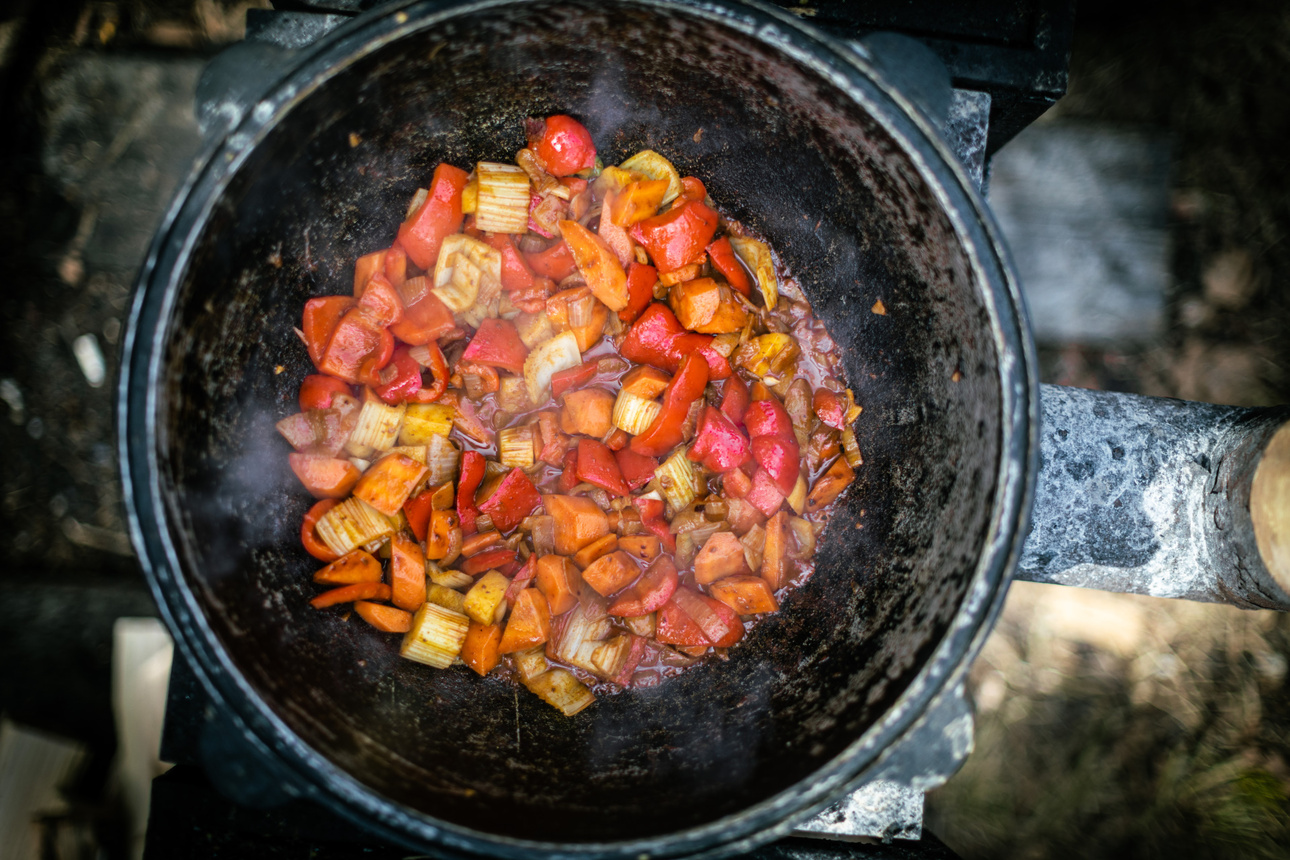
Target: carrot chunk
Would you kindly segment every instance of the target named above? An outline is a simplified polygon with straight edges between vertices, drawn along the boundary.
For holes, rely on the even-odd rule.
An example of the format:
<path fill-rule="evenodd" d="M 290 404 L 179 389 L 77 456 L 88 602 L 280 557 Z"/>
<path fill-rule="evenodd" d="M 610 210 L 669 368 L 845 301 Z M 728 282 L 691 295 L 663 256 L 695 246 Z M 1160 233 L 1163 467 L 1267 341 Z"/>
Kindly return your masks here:
<path fill-rule="evenodd" d="M 537 560 L 536 586 L 547 599 L 551 615 L 557 616 L 569 611 L 578 605 L 578 588 L 581 581 L 581 573 L 570 559 L 557 555 L 546 555 Z"/>
<path fill-rule="evenodd" d="M 553 517 L 555 527 L 554 534 L 555 552 L 560 555 L 571 556 L 585 546 L 609 533 L 608 517 L 590 498 L 574 496 L 549 494 L 542 497 L 547 514 Z"/>
<path fill-rule="evenodd" d="M 542 593 L 537 588 L 528 588 L 521 592 L 507 622 L 499 647 L 499 653 L 504 654 L 527 649 L 544 643 L 548 640 L 550 631 L 550 613 L 548 603 Z"/>
<path fill-rule="evenodd" d="M 425 574 L 426 562 L 420 544 L 402 534 L 397 534 L 392 537 L 390 571 L 392 602 L 398 607 L 405 610 L 416 610 L 426 599 Z"/>
<path fill-rule="evenodd" d="M 354 609 L 361 618 L 373 627 L 382 632 L 393 633 L 407 633 L 411 628 L 412 614 L 402 609 L 366 601 L 359 601 L 354 604 Z"/>
<path fill-rule="evenodd" d="M 733 532 L 719 532 L 710 536 L 695 558 L 694 565 L 695 579 L 699 584 L 706 585 L 728 576 L 750 573 L 745 558 L 743 546 Z"/>
<path fill-rule="evenodd" d="M 777 611 L 778 605 L 766 580 L 754 575 L 735 575 L 718 580 L 710 585 L 711 595 L 728 606 L 741 616 L 773 612 Z"/>
<path fill-rule="evenodd" d="M 402 454 L 391 454 L 384 457 L 373 465 L 361 476 L 352 494 L 387 516 L 395 516 L 406 502 L 412 491 L 425 475 L 427 469 L 425 465 Z"/>
<path fill-rule="evenodd" d="M 345 585 L 363 582 L 381 582 L 382 572 L 380 562 L 369 553 L 361 549 L 355 549 L 324 567 L 314 574 L 313 581 L 318 584 Z"/>
<path fill-rule="evenodd" d="M 377 582 L 361 582 L 332 589 L 316 596 L 310 602 L 313 607 L 319 609 L 339 604 L 372 599 L 389 600 L 391 595 L 390 586 Z"/>
<path fill-rule="evenodd" d="M 500 649 L 504 628 L 499 624 L 482 625 L 472 620 L 467 632 L 460 655 L 463 662 L 480 676 L 485 675 L 499 664 L 501 656 Z"/>
<path fill-rule="evenodd" d="M 632 583 L 640 574 L 640 570 L 627 553 L 618 550 L 595 561 L 582 572 L 583 580 L 602 596 L 609 597 Z"/>

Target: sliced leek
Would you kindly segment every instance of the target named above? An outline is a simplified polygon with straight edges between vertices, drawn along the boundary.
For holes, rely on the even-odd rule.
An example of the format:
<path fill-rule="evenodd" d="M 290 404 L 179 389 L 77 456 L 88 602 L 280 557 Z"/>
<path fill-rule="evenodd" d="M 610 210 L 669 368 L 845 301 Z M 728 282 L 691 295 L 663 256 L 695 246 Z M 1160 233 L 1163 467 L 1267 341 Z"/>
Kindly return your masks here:
<path fill-rule="evenodd" d="M 841 432 L 841 443 L 843 455 L 847 462 L 853 469 L 861 466 L 864 462 L 863 457 L 859 448 L 857 439 L 853 428 L 848 427 Z M 799 509 L 798 514 L 802 513 Z"/>
<path fill-rule="evenodd" d="M 429 445 L 432 437 L 447 437 L 451 431 L 456 411 L 453 407 L 436 403 L 414 403 L 407 405 L 399 433 L 398 440 L 401 445 Z"/>
<path fill-rule="evenodd" d="M 777 383 L 781 378 L 791 378 L 797 361 L 801 354 L 801 348 L 795 338 L 789 334 L 772 332 L 751 339 L 739 347 L 733 354 L 734 362 L 758 377 L 773 377 Z"/>
<path fill-rule="evenodd" d="M 762 565 L 766 536 L 766 532 L 762 525 L 756 524 L 738 540 L 743 547 L 745 559 L 751 571 L 759 571 Z"/>
<path fill-rule="evenodd" d="M 798 477 L 793 489 L 787 498 L 789 504 L 796 514 L 800 515 L 804 512 L 805 508 L 808 490 L 807 482 L 804 474 L 799 471 Z"/>
<path fill-rule="evenodd" d="M 404 405 L 390 406 L 373 397 L 364 402 L 358 416 L 356 425 L 346 445 L 347 450 L 356 456 L 371 459 L 371 451 L 387 451 L 394 446 L 398 439 L 406 408 Z M 405 444 L 419 444 L 414 440 L 408 440 Z"/>
<path fill-rule="evenodd" d="M 432 582 L 427 585 L 426 597 L 427 601 L 457 613 L 466 614 L 466 595 L 452 588 Z"/>
<path fill-rule="evenodd" d="M 524 469 L 531 468 L 535 462 L 535 449 L 533 434 L 533 428 L 529 426 L 505 428 L 498 432 L 498 440 L 499 460 L 502 465 L 509 467 L 516 467 Z"/>
<path fill-rule="evenodd" d="M 692 463 L 687 456 L 687 448 L 679 447 L 656 469 L 654 479 L 668 506 L 670 516 L 684 508 L 698 496 L 698 481 Z"/>
<path fill-rule="evenodd" d="M 460 452 L 454 443 L 445 436 L 435 435 L 430 437 L 427 447 L 427 481 L 432 485 L 437 485 L 456 479 L 460 457 Z"/>
<path fill-rule="evenodd" d="M 343 555 L 357 548 L 385 539 L 394 532 L 394 526 L 390 519 L 358 498 L 351 497 L 327 511 L 319 520 L 316 526 L 317 537 L 331 550 L 338 555 Z"/>
<path fill-rule="evenodd" d="M 399 445 L 390 449 L 389 453 L 394 454 L 400 454 L 409 458 L 423 465 L 427 464 L 427 453 L 426 446 L 422 445 Z"/>
<path fill-rule="evenodd" d="M 664 179 L 668 180 L 668 187 L 662 199 L 662 205 L 665 206 L 681 194 L 682 190 L 681 176 L 672 163 L 655 151 L 646 149 L 639 152 L 622 162 L 619 167 L 624 170 L 637 173 L 654 180 Z"/>
<path fill-rule="evenodd" d="M 514 321 L 521 340 L 529 349 L 534 349 L 540 344 L 553 337 L 557 333 L 549 317 L 544 310 L 536 313 L 521 312 Z"/>
<path fill-rule="evenodd" d="M 545 702 L 554 707 L 567 717 L 575 715 L 595 702 L 595 698 L 591 691 L 569 672 L 560 668 L 555 668 L 524 682 L 525 686 Z"/>
<path fill-rule="evenodd" d="M 648 429 L 661 411 L 661 405 L 657 402 L 631 393 L 625 390 L 620 390 L 614 404 L 612 415 L 612 421 L 615 426 L 631 435 L 639 435 Z"/>
<path fill-rule="evenodd" d="M 443 240 L 434 270 L 433 291 L 454 313 L 462 313 L 473 308 L 481 295 L 500 298 L 501 253 L 481 241 L 464 234 L 453 234 Z"/>
<path fill-rule="evenodd" d="M 527 387 L 522 377 L 515 376 L 505 376 L 500 379 L 500 385 L 498 395 L 498 404 L 503 411 L 517 413 L 527 411 L 532 405 L 528 397 Z"/>
<path fill-rule="evenodd" d="M 467 589 L 473 584 L 474 578 L 468 574 L 455 570 L 444 570 L 435 561 L 427 561 L 426 569 L 427 575 L 433 584 L 452 590 Z"/>
<path fill-rule="evenodd" d="M 528 681 L 544 673 L 550 669 L 550 665 L 545 656 L 545 647 L 540 645 L 524 651 L 517 652 L 512 655 L 515 667 L 521 681 Z"/>
<path fill-rule="evenodd" d="M 450 610 L 428 601 L 414 615 L 411 628 L 403 640 L 399 653 L 405 658 L 440 669 L 447 668 L 459 655 L 469 628 L 469 620 L 464 614 Z"/>
<path fill-rule="evenodd" d="M 778 282 L 770 249 L 766 244 L 754 239 L 731 236 L 730 240 L 732 248 L 737 256 L 755 273 L 765 306 L 768 309 L 775 309 L 778 297 Z"/>
<path fill-rule="evenodd" d="M 478 191 L 476 207 L 476 226 L 482 231 L 508 233 L 524 233 L 527 229 L 530 198 L 530 184 L 528 176 L 523 169 L 514 165 L 479 161 L 476 168 L 478 183 Z"/>

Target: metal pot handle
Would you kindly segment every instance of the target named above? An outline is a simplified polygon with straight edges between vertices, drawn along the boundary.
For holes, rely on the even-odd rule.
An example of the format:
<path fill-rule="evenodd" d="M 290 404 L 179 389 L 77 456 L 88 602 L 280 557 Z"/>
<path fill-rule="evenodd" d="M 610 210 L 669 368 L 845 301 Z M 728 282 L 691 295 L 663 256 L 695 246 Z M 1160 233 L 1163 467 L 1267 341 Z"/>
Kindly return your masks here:
<path fill-rule="evenodd" d="M 1228 604 L 1243 608 L 1290 610 L 1290 407 L 1242 408 L 1045 385 L 1041 387 L 1040 466 L 1031 526 L 1016 573 L 1016 579 Z"/>

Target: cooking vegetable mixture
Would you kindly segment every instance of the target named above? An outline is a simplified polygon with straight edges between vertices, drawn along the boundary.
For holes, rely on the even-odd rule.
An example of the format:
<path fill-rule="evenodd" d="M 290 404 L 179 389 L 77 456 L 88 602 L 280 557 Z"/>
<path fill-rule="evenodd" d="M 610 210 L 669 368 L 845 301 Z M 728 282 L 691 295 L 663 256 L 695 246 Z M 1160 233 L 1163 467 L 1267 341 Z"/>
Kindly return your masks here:
<path fill-rule="evenodd" d="M 594 703 L 594 694 L 656 684 L 712 654 L 722 655 L 811 571 L 816 538 L 862 459 L 851 426 L 861 411 L 840 379 L 832 342 L 791 279 L 778 276 L 770 248 L 719 214 L 700 179 L 681 175 L 661 154 L 645 149 L 616 166 L 602 166 L 588 130 L 567 115 L 527 122 L 528 144 L 511 164 L 479 162 L 471 173 L 443 162 L 413 200 L 391 246 L 357 259 L 353 295 L 315 298 L 305 303 L 300 335 L 317 370 L 299 388 L 300 411 L 277 425 L 294 448 L 289 465 L 317 499 L 301 526 L 304 548 L 325 565 L 314 574 L 316 608 L 345 607 L 379 631 L 402 635 L 401 655 L 441 670 L 460 662 L 481 675 L 506 674 L 568 716 Z"/>

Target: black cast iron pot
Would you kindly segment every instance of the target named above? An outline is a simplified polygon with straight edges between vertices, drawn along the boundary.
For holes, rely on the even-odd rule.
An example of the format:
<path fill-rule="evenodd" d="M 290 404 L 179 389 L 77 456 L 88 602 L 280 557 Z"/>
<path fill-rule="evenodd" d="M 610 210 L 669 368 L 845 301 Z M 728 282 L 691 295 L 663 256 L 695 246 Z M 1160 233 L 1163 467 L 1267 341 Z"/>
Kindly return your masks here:
<path fill-rule="evenodd" d="M 465 854 L 634 857 L 732 853 L 778 836 L 881 765 L 884 754 L 961 675 L 991 626 L 1019 548 L 1034 468 L 1036 389 L 1020 303 L 994 227 L 960 169 L 920 115 L 857 54 L 777 11 L 734 3 L 633 3 L 409 3 L 347 25 L 297 59 L 291 71 L 215 146 L 170 213 L 141 274 L 123 373 L 121 443 L 135 539 L 166 621 L 206 686 L 271 758 L 287 784 L 404 843 Z M 291 331 L 307 297 L 349 292 L 355 257 L 388 244 L 408 199 L 439 161 L 506 160 L 523 145 L 522 118 L 561 112 L 582 118 L 609 164 L 649 146 L 703 180 L 722 211 L 768 239 L 830 329 L 865 413 L 855 427 L 866 462 L 820 543 L 816 574 L 723 662 L 715 661 L 658 688 L 610 696 L 571 720 L 505 682 L 460 670 L 437 672 L 398 658 L 398 639 L 307 606 L 314 561 L 299 548 L 299 522 L 311 502 L 291 473 L 273 422 L 290 413 L 309 359 Z"/>

